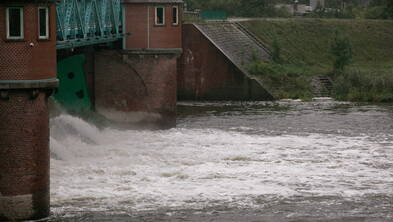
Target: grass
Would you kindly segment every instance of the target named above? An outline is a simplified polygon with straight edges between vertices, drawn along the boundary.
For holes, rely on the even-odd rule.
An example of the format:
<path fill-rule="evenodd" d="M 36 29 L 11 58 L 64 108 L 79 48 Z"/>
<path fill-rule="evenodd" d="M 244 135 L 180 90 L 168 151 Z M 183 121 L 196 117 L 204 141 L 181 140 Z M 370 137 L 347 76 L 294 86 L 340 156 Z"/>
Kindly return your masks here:
<path fill-rule="evenodd" d="M 270 86 L 270 90 L 276 98 L 281 99 L 285 98 L 296 99 L 310 100 L 312 96 L 312 92 L 310 85 L 310 75 L 304 67 L 292 65 L 288 64 L 284 65 L 272 63 L 258 62 L 253 62 L 246 67 L 252 75 L 259 79 L 268 86 Z"/>
<path fill-rule="evenodd" d="M 281 65 L 288 68 L 292 67 L 298 75 L 312 76 L 315 75 L 324 75 L 333 71 L 334 56 L 330 53 L 336 30 L 348 37 L 352 45 L 353 59 L 353 63 L 347 67 L 347 75 L 352 75 L 357 72 L 360 81 L 369 81 L 370 78 L 390 78 L 393 74 L 393 21 L 385 20 L 320 19 L 260 19 L 262 20 L 246 21 L 241 23 L 259 37 L 262 41 L 271 46 L 276 41 L 280 45 L 281 51 Z M 349 93 L 348 89 L 344 89 L 340 91 L 337 87 L 349 87 L 348 85 L 337 82 L 335 93 L 338 99 L 348 99 L 361 101 L 380 100 L 378 96 L 366 96 L 361 93 L 361 96 L 355 96 L 341 95 L 345 92 Z M 386 90 L 390 87 L 388 84 L 393 84 L 387 81 Z M 337 77 L 336 81 L 343 81 L 344 77 L 340 79 Z M 369 93 L 375 93 L 373 90 Z M 337 90 L 341 92 L 337 94 Z M 389 94 L 393 94 L 392 90 Z"/>

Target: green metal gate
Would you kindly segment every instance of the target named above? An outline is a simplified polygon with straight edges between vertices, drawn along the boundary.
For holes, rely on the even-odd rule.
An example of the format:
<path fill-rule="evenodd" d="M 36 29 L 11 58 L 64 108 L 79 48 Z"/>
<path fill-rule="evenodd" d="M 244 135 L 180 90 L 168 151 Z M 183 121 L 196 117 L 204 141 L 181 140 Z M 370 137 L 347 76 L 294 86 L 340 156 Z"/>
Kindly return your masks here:
<path fill-rule="evenodd" d="M 59 87 L 57 91 L 53 97 L 68 111 L 82 113 L 88 111 L 92 108 L 92 105 L 88 91 L 84 72 L 85 56 L 83 55 L 75 55 L 67 58 L 58 62 L 57 73 L 60 82 Z"/>

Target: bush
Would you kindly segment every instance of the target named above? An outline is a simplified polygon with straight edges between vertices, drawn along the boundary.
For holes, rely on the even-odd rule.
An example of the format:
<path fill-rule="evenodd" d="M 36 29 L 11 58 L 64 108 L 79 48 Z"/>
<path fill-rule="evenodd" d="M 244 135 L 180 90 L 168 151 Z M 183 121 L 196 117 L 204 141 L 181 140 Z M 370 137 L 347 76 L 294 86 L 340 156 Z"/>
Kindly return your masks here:
<path fill-rule="evenodd" d="M 379 6 L 375 7 L 371 7 L 366 10 L 365 17 L 367 19 L 382 19 L 384 17 L 384 13 L 385 9 L 383 6 Z"/>
<path fill-rule="evenodd" d="M 349 39 L 341 34 L 337 31 L 336 32 L 335 38 L 331 49 L 331 53 L 334 57 L 335 61 L 334 62 L 334 71 L 337 72 L 343 72 L 346 66 L 352 63 L 352 46 Z"/>
<path fill-rule="evenodd" d="M 393 77 L 392 73 L 388 72 L 380 73 L 362 72 L 358 70 L 355 70 L 340 74 L 335 80 L 334 87 L 334 92 L 336 99 L 350 101 L 378 102 L 393 102 Z"/>
<path fill-rule="evenodd" d="M 281 48 L 278 42 L 277 38 L 274 38 L 272 46 L 271 60 L 275 63 L 281 63 Z"/>

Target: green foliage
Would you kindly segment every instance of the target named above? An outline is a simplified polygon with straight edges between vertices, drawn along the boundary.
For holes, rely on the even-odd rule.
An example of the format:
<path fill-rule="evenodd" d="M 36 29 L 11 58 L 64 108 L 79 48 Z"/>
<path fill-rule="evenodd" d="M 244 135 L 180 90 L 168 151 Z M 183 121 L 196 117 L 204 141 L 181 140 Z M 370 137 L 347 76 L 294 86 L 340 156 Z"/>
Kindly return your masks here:
<path fill-rule="evenodd" d="M 274 41 L 278 41 L 281 49 L 280 56 L 283 63 L 295 64 L 301 66 L 306 65 L 316 75 L 322 75 L 330 71 L 335 59 L 331 52 L 332 45 L 335 38 L 335 30 L 345 34 L 348 38 L 352 46 L 352 51 L 353 63 L 349 66 L 368 67 L 377 68 L 393 64 L 393 43 L 392 39 L 393 33 L 393 21 L 387 20 L 354 20 L 332 19 L 268 19 L 242 22 L 245 27 L 253 33 L 266 44 L 272 46 Z"/>
<path fill-rule="evenodd" d="M 393 19 L 393 1 L 391 0 L 387 0 L 385 9 L 384 14 L 385 18 Z"/>
<path fill-rule="evenodd" d="M 353 101 L 376 102 L 393 102 L 393 76 L 390 72 L 382 71 L 376 72 L 353 70 L 341 74 L 335 79 L 334 90 L 335 97 L 340 100 Z"/>
<path fill-rule="evenodd" d="M 251 59 L 251 63 L 253 64 L 261 62 L 262 60 L 260 56 L 256 50 L 254 50 L 253 52 L 252 50 Z"/>
<path fill-rule="evenodd" d="M 335 58 L 331 52 L 332 46 L 336 37 L 335 30 L 339 30 L 351 43 L 352 63 L 346 66 L 345 70 L 335 78 L 335 97 L 342 100 L 363 101 L 392 101 L 393 89 L 393 70 L 393 21 L 385 20 L 361 20 L 327 19 L 267 19 L 263 20 L 242 22 L 241 23 L 268 45 L 272 46 L 274 41 L 278 41 L 281 49 L 281 64 L 253 64 L 249 66 L 252 73 L 264 82 L 275 86 L 281 98 L 303 98 L 310 94 L 308 79 L 315 75 L 325 75 L 331 71 Z M 297 91 L 286 82 L 288 77 L 296 86 L 303 90 Z M 354 66 L 358 71 L 354 73 Z M 282 86 L 278 84 L 287 84 L 287 86 Z M 360 88 L 359 82 L 363 82 Z"/>
<path fill-rule="evenodd" d="M 366 18 L 371 19 L 393 19 L 393 1 L 391 0 L 375 0 L 371 2 L 370 7 L 367 8 Z"/>
<path fill-rule="evenodd" d="M 277 3 L 291 3 L 291 0 L 279 0 L 275 1 L 267 0 L 202 0 L 184 0 L 187 4 L 188 8 L 192 9 L 211 10 L 226 11 L 230 16 L 253 17 L 287 17 L 291 16 L 287 12 L 282 9 L 278 9 L 273 6 Z"/>
<path fill-rule="evenodd" d="M 349 39 L 342 34 L 337 31 L 331 48 L 331 52 L 334 57 L 334 71 L 337 72 L 343 72 L 346 66 L 352 63 L 352 46 Z"/>
<path fill-rule="evenodd" d="M 312 95 L 308 75 L 305 70 L 300 67 L 296 66 L 276 64 L 272 63 L 260 62 L 251 62 L 247 67 L 248 71 L 254 76 L 270 87 L 274 95 L 280 99 L 288 98 L 291 99 L 298 99 L 300 98 L 306 100 L 310 99 Z"/>
<path fill-rule="evenodd" d="M 276 63 L 281 63 L 282 59 L 281 61 L 281 48 L 277 39 L 278 38 L 274 38 L 272 46 L 271 60 Z"/>
<path fill-rule="evenodd" d="M 292 15 L 285 9 L 275 8 L 274 4 L 292 4 L 294 0 L 217 0 L 185 0 L 189 9 L 193 9 L 226 11 L 231 16 L 254 17 L 291 17 Z M 393 0 L 373 0 L 368 7 L 365 7 L 360 0 L 325 0 L 325 7 L 318 6 L 315 12 L 307 15 L 308 17 L 319 18 L 358 18 L 381 19 L 393 19 Z M 298 4 L 308 4 L 310 0 L 300 0 Z"/>
<path fill-rule="evenodd" d="M 273 63 L 269 63 L 262 61 L 257 52 L 253 52 L 251 57 L 251 61 L 246 67 L 250 74 L 254 76 L 259 79 L 268 86 L 275 96 L 280 99 L 288 98 L 293 99 L 310 99 L 312 94 L 311 92 L 308 75 L 304 69 L 298 69 L 301 67 L 296 66 L 280 64 L 281 60 L 281 48 L 279 44 L 277 39 L 275 39 L 272 46 L 272 52 L 271 59 Z"/>

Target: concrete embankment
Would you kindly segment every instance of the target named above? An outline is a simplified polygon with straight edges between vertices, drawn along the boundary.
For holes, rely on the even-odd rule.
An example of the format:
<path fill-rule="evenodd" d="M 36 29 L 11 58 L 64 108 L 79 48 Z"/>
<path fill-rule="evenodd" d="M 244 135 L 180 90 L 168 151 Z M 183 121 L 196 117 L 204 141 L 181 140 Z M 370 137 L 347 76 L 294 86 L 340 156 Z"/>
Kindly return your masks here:
<path fill-rule="evenodd" d="M 269 58 L 268 51 L 251 36 L 239 28 L 235 23 L 225 22 L 207 22 L 209 23 L 192 24 L 184 25 L 183 30 L 183 41 L 184 53 L 181 59 L 181 63 L 178 78 L 178 95 L 180 99 L 194 99 L 199 100 L 203 99 L 212 100 L 270 100 L 274 97 L 270 91 L 269 86 L 249 75 L 248 70 L 244 67 L 255 56 L 267 61 Z"/>

